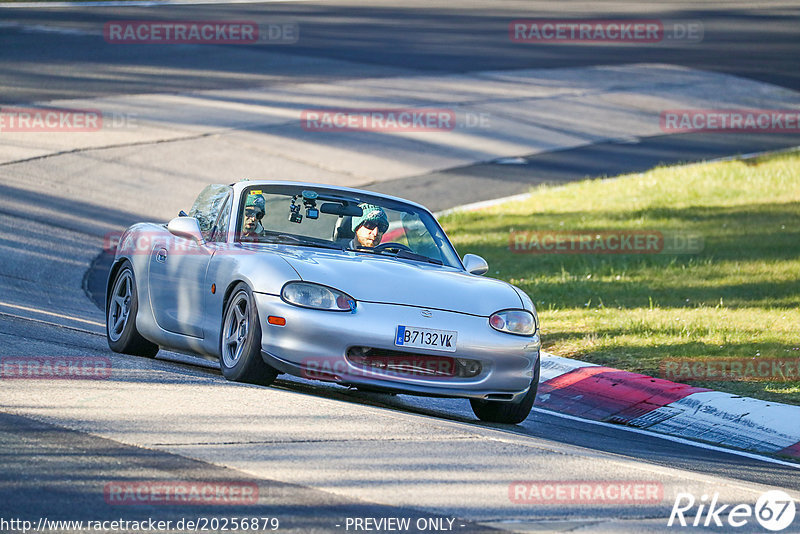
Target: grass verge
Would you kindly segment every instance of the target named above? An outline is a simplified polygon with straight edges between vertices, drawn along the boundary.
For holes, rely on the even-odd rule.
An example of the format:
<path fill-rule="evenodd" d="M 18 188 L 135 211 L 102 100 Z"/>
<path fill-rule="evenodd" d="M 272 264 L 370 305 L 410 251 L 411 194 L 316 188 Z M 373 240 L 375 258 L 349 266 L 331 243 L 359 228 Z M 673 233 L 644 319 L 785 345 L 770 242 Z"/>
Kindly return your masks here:
<path fill-rule="evenodd" d="M 800 382 L 796 373 L 800 357 L 800 151 L 747 160 L 657 168 L 644 173 L 537 188 L 527 200 L 507 203 L 479 211 L 452 213 L 441 220 L 459 250 L 483 255 L 490 264 L 489 275 L 509 281 L 525 290 L 534 300 L 540 316 L 542 339 L 547 350 L 558 355 L 767 400 L 800 404 Z M 620 235 L 662 235 L 672 239 L 693 238 L 695 247 L 677 253 L 658 248 L 635 247 L 635 253 L 609 253 L 598 247 L 585 247 L 557 245 L 564 249 L 541 253 L 546 245 L 554 249 L 556 236 L 567 240 L 571 234 L 602 237 L 592 244 L 618 244 Z M 699 379 L 710 364 L 720 374 L 719 358 L 735 358 L 746 366 L 732 378 Z M 679 358 L 704 366 L 691 368 L 680 362 L 680 369 L 697 373 L 692 380 L 668 374 Z M 763 362 L 788 360 L 784 376 L 776 375 L 773 364 L 765 377 Z"/>

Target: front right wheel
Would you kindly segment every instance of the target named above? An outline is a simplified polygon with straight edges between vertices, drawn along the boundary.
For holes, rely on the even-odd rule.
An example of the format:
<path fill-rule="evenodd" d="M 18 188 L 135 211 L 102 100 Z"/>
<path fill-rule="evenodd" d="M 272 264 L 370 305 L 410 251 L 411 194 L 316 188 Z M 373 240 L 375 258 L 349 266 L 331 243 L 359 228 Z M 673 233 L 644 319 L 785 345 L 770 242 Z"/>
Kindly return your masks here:
<path fill-rule="evenodd" d="M 518 424 L 524 421 L 528 416 L 533 406 L 538 388 L 540 373 L 540 360 L 537 358 L 532 382 L 526 394 L 518 402 L 508 402 L 477 399 L 470 399 L 471 406 L 474 413 L 481 421 L 488 422 L 511 424 Z"/>
<path fill-rule="evenodd" d="M 280 373 L 264 362 L 261 356 L 261 347 L 262 331 L 252 292 L 247 284 L 239 283 L 232 292 L 227 304 L 223 319 L 221 341 L 221 355 L 220 364 L 222 372 L 227 380 L 264 385 L 270 385 Z"/>

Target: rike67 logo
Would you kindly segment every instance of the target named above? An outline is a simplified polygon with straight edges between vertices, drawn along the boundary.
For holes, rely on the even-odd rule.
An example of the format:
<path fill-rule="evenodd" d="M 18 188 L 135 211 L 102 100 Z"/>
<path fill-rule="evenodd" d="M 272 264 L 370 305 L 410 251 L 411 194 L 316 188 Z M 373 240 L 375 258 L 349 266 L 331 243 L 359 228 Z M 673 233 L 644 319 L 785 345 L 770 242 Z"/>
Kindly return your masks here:
<path fill-rule="evenodd" d="M 719 493 L 714 493 L 710 500 L 708 495 L 704 494 L 698 501 L 692 493 L 678 493 L 667 524 L 669 526 L 715 527 L 738 528 L 745 526 L 754 518 L 763 529 L 774 532 L 781 531 L 792 525 L 796 515 L 796 503 L 791 496 L 780 490 L 771 490 L 762 494 L 753 506 L 749 504 L 738 504 L 734 505 L 718 503 Z"/>

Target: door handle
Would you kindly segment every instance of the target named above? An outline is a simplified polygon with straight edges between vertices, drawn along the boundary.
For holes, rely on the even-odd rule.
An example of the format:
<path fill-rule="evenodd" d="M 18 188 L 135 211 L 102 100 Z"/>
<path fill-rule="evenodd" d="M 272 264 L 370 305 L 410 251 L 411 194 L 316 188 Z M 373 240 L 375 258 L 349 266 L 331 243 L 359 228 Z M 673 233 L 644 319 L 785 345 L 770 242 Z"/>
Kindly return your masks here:
<path fill-rule="evenodd" d="M 160 263 L 165 263 L 167 258 L 167 250 L 163 248 L 158 250 L 156 254 L 156 261 Z"/>

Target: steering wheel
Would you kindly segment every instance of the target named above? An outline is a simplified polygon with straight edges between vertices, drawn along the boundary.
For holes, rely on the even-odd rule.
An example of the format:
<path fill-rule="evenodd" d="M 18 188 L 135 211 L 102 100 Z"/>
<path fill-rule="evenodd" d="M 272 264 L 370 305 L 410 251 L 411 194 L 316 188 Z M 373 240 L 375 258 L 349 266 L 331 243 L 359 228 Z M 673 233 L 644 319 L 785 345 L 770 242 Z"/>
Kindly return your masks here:
<path fill-rule="evenodd" d="M 413 250 L 409 247 L 403 244 L 395 242 L 385 242 L 373 247 L 373 250 L 377 252 L 381 252 L 385 250 L 394 250 L 398 251 L 403 250 L 413 253 Z"/>

